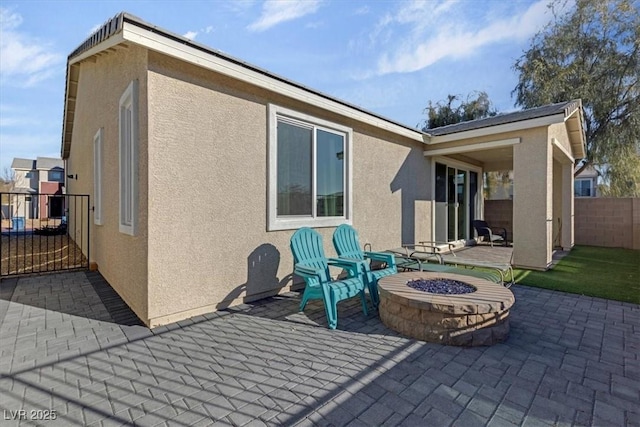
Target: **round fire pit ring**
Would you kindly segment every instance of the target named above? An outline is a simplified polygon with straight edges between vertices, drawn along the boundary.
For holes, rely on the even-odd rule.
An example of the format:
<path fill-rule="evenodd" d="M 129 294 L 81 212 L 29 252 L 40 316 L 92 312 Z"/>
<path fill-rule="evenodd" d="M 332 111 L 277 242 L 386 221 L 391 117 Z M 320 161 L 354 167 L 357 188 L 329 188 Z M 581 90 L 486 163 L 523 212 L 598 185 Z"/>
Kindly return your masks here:
<path fill-rule="evenodd" d="M 404 336 L 424 341 L 457 346 L 485 346 L 505 341 L 509 334 L 509 310 L 516 300 L 512 292 L 503 286 L 483 279 L 451 273 L 407 272 L 384 277 L 378 283 L 380 298 L 379 313 L 382 323 Z M 434 293 L 433 289 L 439 292 L 457 292 L 466 288 L 467 293 Z M 448 283 L 453 283 L 455 290 L 448 290 Z M 432 289 L 431 293 L 424 289 Z"/>

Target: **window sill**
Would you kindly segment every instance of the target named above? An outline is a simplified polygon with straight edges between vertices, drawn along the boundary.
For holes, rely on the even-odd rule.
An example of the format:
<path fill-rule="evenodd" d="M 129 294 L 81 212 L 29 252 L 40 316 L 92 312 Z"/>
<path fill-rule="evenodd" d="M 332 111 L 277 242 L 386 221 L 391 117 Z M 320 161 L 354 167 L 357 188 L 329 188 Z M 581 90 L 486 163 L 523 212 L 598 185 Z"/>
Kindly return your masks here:
<path fill-rule="evenodd" d="M 303 227 L 317 228 L 334 227 L 344 224 L 352 225 L 352 220 L 348 218 L 341 217 L 337 218 L 323 218 L 319 219 L 305 218 L 294 218 L 286 219 L 280 218 L 273 221 L 269 221 L 267 231 L 296 230 Z"/>

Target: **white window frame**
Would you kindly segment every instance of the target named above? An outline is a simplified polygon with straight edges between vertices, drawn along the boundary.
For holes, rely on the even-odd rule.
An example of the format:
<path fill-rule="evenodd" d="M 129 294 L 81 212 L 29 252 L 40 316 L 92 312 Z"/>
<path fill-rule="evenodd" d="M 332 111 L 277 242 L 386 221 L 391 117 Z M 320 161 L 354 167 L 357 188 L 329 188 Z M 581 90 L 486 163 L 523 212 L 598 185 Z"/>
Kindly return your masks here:
<path fill-rule="evenodd" d="M 103 169 L 103 129 L 101 127 L 95 135 L 93 139 L 94 169 L 94 195 L 93 193 L 94 201 L 94 224 L 99 225 L 103 225 L 102 197 Z"/>
<path fill-rule="evenodd" d="M 133 236 L 136 232 L 137 219 L 138 181 L 138 83 L 135 79 L 129 85 L 120 98 L 119 107 L 119 232 Z M 130 114 L 130 127 L 126 126 L 126 116 Z"/>
<path fill-rule="evenodd" d="M 575 192 L 575 187 L 578 182 L 580 182 L 580 188 L 582 191 L 582 182 L 589 182 L 590 191 L 590 195 L 588 196 L 578 195 L 574 197 L 578 197 L 582 198 L 587 197 L 594 197 L 595 195 L 595 188 L 594 183 L 592 178 L 578 178 L 574 179 L 574 194 Z"/>
<path fill-rule="evenodd" d="M 297 229 L 303 227 L 332 227 L 344 224 L 352 224 L 352 191 L 353 187 L 352 170 L 352 157 L 353 129 L 279 106 L 269 103 L 268 108 L 269 125 L 268 134 L 268 150 L 269 156 L 267 226 L 267 231 L 286 230 Z M 344 179 L 345 186 L 343 202 L 344 215 L 340 217 L 278 217 L 277 212 L 277 127 L 278 117 L 300 122 L 302 126 L 310 126 L 343 134 L 345 138 L 344 147 L 345 164 Z M 315 195 L 316 177 L 313 175 L 313 203 L 316 204 Z"/>

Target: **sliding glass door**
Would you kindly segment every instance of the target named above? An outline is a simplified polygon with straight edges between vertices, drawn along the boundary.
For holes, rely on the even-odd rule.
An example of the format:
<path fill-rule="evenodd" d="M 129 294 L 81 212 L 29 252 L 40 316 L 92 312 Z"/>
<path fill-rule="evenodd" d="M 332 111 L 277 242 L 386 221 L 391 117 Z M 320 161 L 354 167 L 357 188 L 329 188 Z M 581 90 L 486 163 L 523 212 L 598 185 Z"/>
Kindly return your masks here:
<path fill-rule="evenodd" d="M 448 241 L 466 240 L 473 237 L 471 230 L 471 223 L 476 216 L 478 188 L 478 172 L 443 164 L 436 162 L 435 167 L 435 223 L 436 227 L 435 234 L 436 241 Z"/>

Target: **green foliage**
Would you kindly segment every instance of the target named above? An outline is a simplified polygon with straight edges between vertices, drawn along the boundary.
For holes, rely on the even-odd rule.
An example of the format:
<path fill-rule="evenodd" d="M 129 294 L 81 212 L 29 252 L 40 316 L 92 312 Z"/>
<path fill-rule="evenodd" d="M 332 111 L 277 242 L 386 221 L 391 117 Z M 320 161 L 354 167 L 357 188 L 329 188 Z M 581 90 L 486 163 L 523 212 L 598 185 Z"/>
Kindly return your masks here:
<path fill-rule="evenodd" d="M 638 304 L 640 303 L 640 251 L 627 249 L 577 246 L 551 270 L 543 272 L 516 269 L 514 273 L 517 284 L 579 294 Z"/>
<path fill-rule="evenodd" d="M 600 186 L 600 193 L 606 197 L 640 197 L 640 157 L 634 149 L 628 147 L 621 150 L 620 155 L 611 158 L 604 173 L 605 183 Z"/>
<path fill-rule="evenodd" d="M 424 111 L 427 115 L 427 119 L 423 125 L 422 130 L 426 131 L 430 129 L 466 121 L 478 119 L 496 115 L 497 113 L 490 100 L 487 93 L 483 91 L 477 92 L 477 91 L 469 94 L 466 101 L 463 102 L 460 95 L 448 95 L 446 101 L 442 100 L 434 104 L 430 100 L 427 107 Z"/>
<path fill-rule="evenodd" d="M 494 199 L 509 198 L 509 190 L 512 184 L 511 174 L 511 170 L 504 170 L 500 171 L 488 171 L 484 173 L 484 199 Z"/>
<path fill-rule="evenodd" d="M 622 170 L 612 164 L 618 158 L 638 150 L 640 142 L 640 8 L 638 0 L 577 0 L 574 7 L 566 0 L 553 0 L 550 5 L 555 19 L 532 39 L 530 48 L 516 61 L 514 68 L 519 74 L 519 81 L 514 91 L 517 105 L 528 108 L 579 98 L 583 101 L 587 147 L 587 157 L 583 165 L 612 165 L 611 171 Z M 618 187 L 618 175 L 611 175 L 611 187 Z"/>

